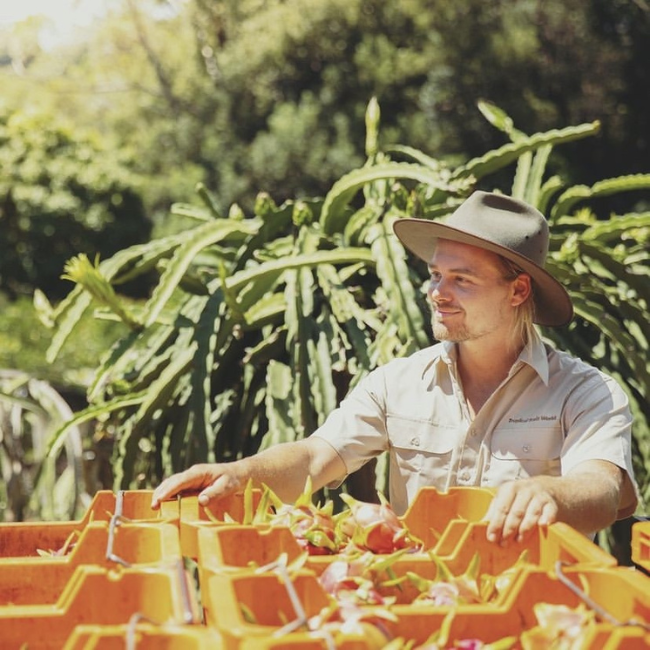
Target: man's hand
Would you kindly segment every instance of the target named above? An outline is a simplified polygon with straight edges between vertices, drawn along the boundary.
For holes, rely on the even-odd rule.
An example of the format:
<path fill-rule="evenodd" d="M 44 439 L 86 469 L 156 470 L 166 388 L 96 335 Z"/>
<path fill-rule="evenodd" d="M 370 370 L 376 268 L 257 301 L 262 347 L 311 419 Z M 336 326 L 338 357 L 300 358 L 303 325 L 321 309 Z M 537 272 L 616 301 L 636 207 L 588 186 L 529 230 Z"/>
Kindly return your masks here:
<path fill-rule="evenodd" d="M 197 464 L 164 480 L 154 492 L 152 500 L 152 508 L 158 509 L 160 502 L 183 492 L 200 491 L 198 498 L 200 504 L 205 505 L 213 499 L 220 498 L 244 488 L 251 478 L 256 486 L 266 485 L 281 499 L 289 503 L 294 501 L 304 490 L 307 478 L 311 477 L 313 489 L 317 490 L 328 483 L 346 475 L 345 464 L 331 445 L 318 437 L 310 437 L 297 441 L 278 444 L 253 456 L 225 463 Z"/>
<path fill-rule="evenodd" d="M 489 541 L 499 543 L 506 543 L 511 540 L 523 541 L 530 532 L 539 525 L 548 525 L 557 521 L 559 509 L 558 504 L 551 493 L 535 479 L 508 482 L 500 486 L 490 506 L 486 518 L 489 522 L 487 530 L 487 537 Z"/>
<path fill-rule="evenodd" d="M 507 543 L 511 540 L 522 541 L 538 525 L 549 525 L 558 521 L 567 523 L 578 531 L 588 536 L 611 525 L 615 520 L 621 504 L 621 495 L 630 500 L 630 496 L 624 492 L 627 480 L 628 491 L 633 488 L 624 470 L 605 460 L 590 460 L 582 463 L 562 477 L 538 476 L 505 483 L 499 487 L 485 517 L 488 521 L 487 536 L 489 540 L 498 543 Z"/>
<path fill-rule="evenodd" d="M 199 504 L 206 505 L 210 500 L 228 495 L 243 487 L 245 480 L 244 472 L 240 460 L 229 463 L 201 464 L 195 465 L 184 471 L 173 475 L 162 482 L 155 490 L 153 494 L 151 508 L 159 509 L 160 502 L 172 498 L 178 494 L 189 491 L 200 491 L 198 498 Z"/>

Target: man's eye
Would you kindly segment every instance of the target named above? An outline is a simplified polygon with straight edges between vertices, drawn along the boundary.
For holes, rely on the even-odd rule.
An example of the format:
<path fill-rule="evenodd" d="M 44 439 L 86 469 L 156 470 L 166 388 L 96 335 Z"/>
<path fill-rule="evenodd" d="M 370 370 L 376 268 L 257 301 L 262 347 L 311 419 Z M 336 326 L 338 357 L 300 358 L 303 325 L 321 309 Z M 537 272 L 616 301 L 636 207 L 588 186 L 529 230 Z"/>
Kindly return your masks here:
<path fill-rule="evenodd" d="M 438 272 L 431 272 L 430 278 L 432 282 L 439 282 L 441 278 L 441 274 Z"/>

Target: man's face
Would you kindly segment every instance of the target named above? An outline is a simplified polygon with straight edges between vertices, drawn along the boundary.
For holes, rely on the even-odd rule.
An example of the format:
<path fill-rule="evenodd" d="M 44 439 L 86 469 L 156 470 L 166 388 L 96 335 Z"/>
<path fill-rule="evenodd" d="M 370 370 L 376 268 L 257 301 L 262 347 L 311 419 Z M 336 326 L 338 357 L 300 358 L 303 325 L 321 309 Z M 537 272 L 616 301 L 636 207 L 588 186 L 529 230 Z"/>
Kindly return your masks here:
<path fill-rule="evenodd" d="M 439 240 L 434 254 L 429 264 L 431 276 L 427 294 L 432 308 L 432 324 L 434 337 L 440 341 L 464 342 L 489 337 L 499 337 L 509 340 L 515 311 L 514 306 L 519 303 L 515 286 L 518 282 L 504 279 L 504 269 L 497 254 L 472 246 L 447 240 Z"/>

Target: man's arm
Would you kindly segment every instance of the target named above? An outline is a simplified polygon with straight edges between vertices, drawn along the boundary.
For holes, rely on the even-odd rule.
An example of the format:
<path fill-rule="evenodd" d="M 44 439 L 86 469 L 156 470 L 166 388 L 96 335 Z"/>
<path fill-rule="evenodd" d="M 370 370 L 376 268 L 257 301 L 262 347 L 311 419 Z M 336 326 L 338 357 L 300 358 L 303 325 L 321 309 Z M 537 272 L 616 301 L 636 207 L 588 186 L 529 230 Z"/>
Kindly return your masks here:
<path fill-rule="evenodd" d="M 540 476 L 522 480 L 508 482 L 499 487 L 486 517 L 489 522 L 487 532 L 488 540 L 496 542 L 506 542 L 512 539 L 522 540 L 537 524 L 548 525 L 561 520 L 584 534 L 590 535 L 608 526 L 615 521 L 626 478 L 626 472 L 609 461 L 591 460 L 582 463 L 566 475 L 560 477 Z"/>
<path fill-rule="evenodd" d="M 152 500 L 152 508 L 157 509 L 161 501 L 169 499 L 180 493 L 187 491 L 200 491 L 198 499 L 202 504 L 244 488 L 250 478 L 255 486 L 268 485 L 283 501 L 292 502 L 303 492 L 308 476 L 312 479 L 313 490 L 317 490 L 346 474 L 346 468 L 341 458 L 331 445 L 317 437 L 310 437 L 300 441 L 278 444 L 256 455 L 233 462 L 195 465 L 184 471 L 173 475 L 162 482 L 154 492 Z"/>

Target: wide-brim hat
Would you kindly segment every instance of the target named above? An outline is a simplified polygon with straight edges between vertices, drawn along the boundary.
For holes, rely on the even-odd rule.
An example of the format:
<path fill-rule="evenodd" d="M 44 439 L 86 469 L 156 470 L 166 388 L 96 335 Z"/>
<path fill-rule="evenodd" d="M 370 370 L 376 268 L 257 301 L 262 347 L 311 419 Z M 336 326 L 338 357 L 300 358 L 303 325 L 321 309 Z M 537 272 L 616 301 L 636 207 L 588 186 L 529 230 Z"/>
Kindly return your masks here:
<path fill-rule="evenodd" d="M 471 245 L 496 253 L 513 262 L 530 276 L 533 282 L 533 291 L 535 306 L 535 322 L 541 325 L 559 327 L 567 324 L 573 316 L 573 307 L 567 291 L 544 267 L 548 251 L 549 235 L 548 223 L 540 211 L 522 201 L 500 194 L 476 191 L 451 214 L 444 222 L 411 218 L 397 219 L 393 225 L 394 232 L 405 247 L 427 263 L 431 261 L 438 239 L 444 239 Z"/>

